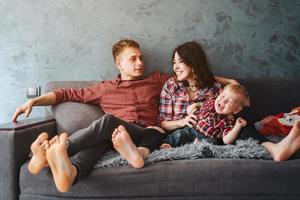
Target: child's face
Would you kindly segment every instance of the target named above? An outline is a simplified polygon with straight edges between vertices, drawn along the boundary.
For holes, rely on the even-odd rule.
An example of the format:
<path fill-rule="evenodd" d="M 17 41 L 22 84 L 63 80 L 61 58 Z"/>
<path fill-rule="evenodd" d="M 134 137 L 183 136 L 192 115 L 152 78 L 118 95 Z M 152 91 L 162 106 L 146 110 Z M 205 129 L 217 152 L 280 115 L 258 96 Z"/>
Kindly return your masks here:
<path fill-rule="evenodd" d="M 215 109 L 218 114 L 225 115 L 232 114 L 236 114 L 242 110 L 242 107 L 240 102 L 242 97 L 241 96 L 240 94 L 237 94 L 233 92 L 229 89 L 226 89 L 222 91 L 222 92 L 217 98 L 215 102 Z"/>

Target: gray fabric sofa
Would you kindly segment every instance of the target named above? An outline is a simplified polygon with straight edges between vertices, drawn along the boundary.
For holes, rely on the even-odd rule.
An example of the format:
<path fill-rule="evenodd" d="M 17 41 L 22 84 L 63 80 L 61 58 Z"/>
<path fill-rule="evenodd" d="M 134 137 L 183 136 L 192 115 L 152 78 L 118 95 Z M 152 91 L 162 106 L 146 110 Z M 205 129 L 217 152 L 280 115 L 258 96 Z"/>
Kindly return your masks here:
<path fill-rule="evenodd" d="M 40 132 L 47 131 L 51 136 L 63 131 L 71 133 L 90 124 L 94 120 L 102 116 L 103 112 L 96 106 L 73 103 L 66 103 L 53 107 L 49 107 L 50 117 L 20 121 L 18 124 L 10 123 L 0 125 L 0 160 L 1 164 L 0 173 L 0 199 L 44 200 L 49 199 L 130 199 L 208 199 L 300 199 L 300 160 L 297 155 L 287 162 L 278 163 L 268 160 L 217 159 L 182 160 L 161 162 L 150 165 L 142 169 L 134 169 L 129 166 L 125 166 L 95 169 L 88 177 L 77 184 L 67 193 L 61 193 L 56 190 L 50 171 L 46 169 L 36 176 L 29 174 L 27 167 L 30 145 Z M 252 101 L 252 106 L 241 114 L 250 122 L 256 121 L 267 115 L 289 110 L 300 105 L 300 79 L 286 80 L 275 78 L 271 79 L 240 79 L 239 81 L 247 87 L 250 93 Z M 81 87 L 96 83 L 92 81 L 88 82 L 81 81 L 61 82 L 49 82 L 47 91 L 59 87 Z"/>

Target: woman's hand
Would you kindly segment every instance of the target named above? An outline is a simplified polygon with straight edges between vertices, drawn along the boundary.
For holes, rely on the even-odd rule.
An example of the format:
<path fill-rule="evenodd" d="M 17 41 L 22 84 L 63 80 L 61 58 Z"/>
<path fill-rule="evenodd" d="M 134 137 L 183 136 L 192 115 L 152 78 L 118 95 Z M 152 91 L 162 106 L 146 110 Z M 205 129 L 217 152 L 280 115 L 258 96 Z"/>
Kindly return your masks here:
<path fill-rule="evenodd" d="M 200 103 L 194 103 L 189 106 L 188 106 L 187 110 L 187 114 L 192 114 L 196 111 L 197 111 L 198 108 L 202 106 L 202 103 L 198 102 Z"/>
<path fill-rule="evenodd" d="M 196 125 L 198 120 L 197 116 L 193 113 L 196 111 L 193 111 L 192 113 L 188 115 L 183 119 L 179 120 L 180 126 L 182 127 L 187 126 L 192 127 Z"/>

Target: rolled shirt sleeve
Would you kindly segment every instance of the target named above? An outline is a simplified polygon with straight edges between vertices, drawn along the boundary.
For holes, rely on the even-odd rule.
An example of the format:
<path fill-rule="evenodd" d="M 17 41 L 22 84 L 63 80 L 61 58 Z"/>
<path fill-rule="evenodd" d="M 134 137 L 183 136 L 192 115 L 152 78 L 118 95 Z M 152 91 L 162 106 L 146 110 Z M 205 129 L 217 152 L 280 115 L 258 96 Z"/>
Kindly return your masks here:
<path fill-rule="evenodd" d="M 52 91 L 54 92 L 56 96 L 56 100 L 55 105 L 60 103 L 67 102 L 77 102 L 93 104 L 99 104 L 102 94 L 102 88 L 101 83 L 98 84 L 79 89 L 69 88 L 60 88 L 56 90 Z"/>

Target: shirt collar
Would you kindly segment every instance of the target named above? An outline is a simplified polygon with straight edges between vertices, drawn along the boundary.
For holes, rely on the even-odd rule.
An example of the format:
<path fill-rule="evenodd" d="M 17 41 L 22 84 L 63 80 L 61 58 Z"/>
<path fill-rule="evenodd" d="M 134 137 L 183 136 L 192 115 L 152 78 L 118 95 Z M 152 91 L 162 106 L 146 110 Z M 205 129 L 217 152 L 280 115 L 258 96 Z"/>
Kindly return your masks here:
<path fill-rule="evenodd" d="M 116 84 L 118 85 L 122 82 L 121 75 L 119 73 L 117 77 L 115 80 Z"/>
<path fill-rule="evenodd" d="M 121 74 L 118 74 L 117 79 L 116 77 L 115 81 L 117 85 L 121 84 L 122 81 L 123 83 L 123 80 L 121 78 Z M 131 81 L 141 80 L 145 78 L 144 76 L 140 77 L 139 79 L 133 80 Z"/>

